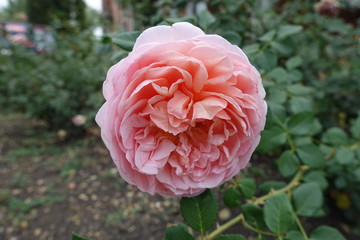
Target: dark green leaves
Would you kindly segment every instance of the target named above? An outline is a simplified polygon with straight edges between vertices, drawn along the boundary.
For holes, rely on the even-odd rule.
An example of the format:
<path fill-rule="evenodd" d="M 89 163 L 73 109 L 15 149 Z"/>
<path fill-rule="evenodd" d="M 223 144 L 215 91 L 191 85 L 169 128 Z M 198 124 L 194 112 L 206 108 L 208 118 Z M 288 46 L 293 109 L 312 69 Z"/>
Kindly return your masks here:
<path fill-rule="evenodd" d="M 336 146 L 336 145 L 347 144 L 349 141 L 349 139 L 345 131 L 340 128 L 334 127 L 332 127 L 327 130 L 323 136 L 322 141 L 325 143 Z"/>
<path fill-rule="evenodd" d="M 287 87 L 287 89 L 290 93 L 294 95 L 299 96 L 307 95 L 313 92 L 313 89 L 309 87 L 304 86 L 299 84 L 293 84 L 295 85 L 291 85 Z"/>
<path fill-rule="evenodd" d="M 314 240 L 346 240 L 342 234 L 336 229 L 331 227 L 325 226 L 321 226 L 314 230 L 314 231 L 311 235 L 311 239 Z"/>
<path fill-rule="evenodd" d="M 263 210 L 263 209 L 255 205 L 251 204 L 243 204 L 241 208 L 246 221 L 250 222 L 251 223 L 257 227 L 258 229 L 262 229 L 265 225 Z"/>
<path fill-rule="evenodd" d="M 188 231 L 186 227 L 186 226 L 181 223 L 180 223 L 176 226 L 172 226 L 166 229 L 164 240 L 193 240 L 195 239 Z"/>
<path fill-rule="evenodd" d="M 223 37 L 231 43 L 235 45 L 239 45 L 240 44 L 242 39 L 240 35 L 237 33 L 233 31 L 228 31 L 224 33 L 223 32 L 222 37 Z"/>
<path fill-rule="evenodd" d="M 291 232 L 287 232 L 286 235 L 285 239 L 288 240 L 304 240 L 304 238 L 302 234 L 300 232 L 296 231 L 289 231 Z"/>
<path fill-rule="evenodd" d="M 236 188 L 234 187 L 230 187 L 232 188 L 227 189 L 224 194 L 223 198 L 224 202 L 227 206 L 231 208 L 240 207 L 241 205 L 241 195 L 240 191 Z"/>
<path fill-rule="evenodd" d="M 355 161 L 355 154 L 353 150 L 352 152 L 352 149 L 344 147 L 340 147 L 337 151 L 335 157 L 337 161 L 340 165 L 343 165 L 351 163 L 354 161 Z"/>
<path fill-rule="evenodd" d="M 297 135 L 304 135 L 310 133 L 312 127 L 314 122 L 314 117 L 313 113 L 309 112 L 301 112 L 290 117 L 287 124 L 289 129 L 290 133 Z"/>
<path fill-rule="evenodd" d="M 281 128 L 277 127 L 272 127 L 271 129 L 267 129 L 262 132 L 261 137 L 261 141 L 257 149 L 263 152 L 268 152 L 276 149 L 282 145 L 286 142 L 286 133 Z"/>
<path fill-rule="evenodd" d="M 281 193 L 282 194 L 275 195 L 268 199 L 265 204 L 264 209 L 264 216 L 267 227 L 273 232 L 279 234 L 286 232 L 293 223 L 292 208 L 289 200 L 285 194 Z"/>
<path fill-rule="evenodd" d="M 320 209 L 323 203 L 323 196 L 322 191 L 320 187 L 317 183 L 313 182 L 309 182 L 304 184 L 300 186 L 293 192 L 293 196 L 296 212 L 301 216 L 305 216 L 310 217 L 316 215 L 316 214 Z"/>
<path fill-rule="evenodd" d="M 277 64 L 278 58 L 274 51 L 270 50 L 265 50 L 256 55 L 255 61 L 260 68 L 265 70 L 268 71 L 274 68 Z"/>
<path fill-rule="evenodd" d="M 72 233 L 72 240 L 93 240 L 91 239 L 85 238 L 80 236 L 75 233 Z"/>
<path fill-rule="evenodd" d="M 208 29 L 210 25 L 212 25 L 216 20 L 216 18 L 207 10 L 202 10 L 202 11 L 198 13 L 198 22 L 200 27 L 204 29 Z"/>
<path fill-rule="evenodd" d="M 316 145 L 312 144 L 308 144 L 300 146 L 297 148 L 297 152 L 302 162 L 307 165 L 314 168 L 319 167 L 321 167 L 324 163 L 324 155 L 321 151 Z"/>
<path fill-rule="evenodd" d="M 272 189 L 276 190 L 286 186 L 286 183 L 281 181 L 268 181 L 264 182 L 264 183 L 260 185 L 260 189 L 264 194 L 268 193 Z"/>
<path fill-rule="evenodd" d="M 286 68 L 290 70 L 298 67 L 301 66 L 302 62 L 302 58 L 298 56 L 294 56 L 296 57 L 293 57 L 286 61 L 285 66 L 286 64 Z"/>
<path fill-rule="evenodd" d="M 293 175 L 296 173 L 299 166 L 299 161 L 297 157 L 292 151 L 289 150 L 284 152 L 283 153 L 280 157 L 277 162 L 279 171 L 284 177 L 288 177 Z"/>
<path fill-rule="evenodd" d="M 278 36 L 277 34 L 278 39 L 283 39 L 291 35 L 297 34 L 297 33 L 301 32 L 303 28 L 302 26 L 294 25 L 282 25 L 281 27 L 280 25 L 278 32 Z"/>
<path fill-rule="evenodd" d="M 252 55 L 256 53 L 257 53 L 260 48 L 260 45 L 256 43 L 255 44 L 247 45 L 242 48 L 246 55 Z"/>
<path fill-rule="evenodd" d="M 351 122 L 351 127 L 350 131 L 351 131 L 353 137 L 357 139 L 360 139 L 360 113 L 359 115 L 356 119 Z"/>
<path fill-rule="evenodd" d="M 218 210 L 218 205 L 217 200 L 213 192 L 209 190 L 207 190 L 198 196 L 190 198 L 183 197 L 180 202 L 180 208 L 181 214 L 184 219 L 189 226 L 195 230 L 200 231 L 198 232 L 203 232 L 209 229 L 215 222 Z"/>
<path fill-rule="evenodd" d="M 130 51 L 132 50 L 136 40 L 140 33 L 141 32 L 138 31 L 134 32 L 124 32 L 118 33 L 113 36 L 112 41 L 121 48 L 125 50 Z"/>
<path fill-rule="evenodd" d="M 240 188 L 242 193 L 243 193 L 245 197 L 249 199 L 252 198 L 256 190 L 256 185 L 254 180 L 248 178 L 244 178 L 240 180 L 239 185 Z"/>
<path fill-rule="evenodd" d="M 240 235 L 231 234 L 227 235 L 223 235 L 216 238 L 213 240 L 246 240 L 245 237 L 244 237 Z"/>
<path fill-rule="evenodd" d="M 324 172 L 319 170 L 320 171 L 311 171 L 307 173 L 304 177 L 304 181 L 307 182 L 314 182 L 318 184 L 322 190 L 324 190 L 328 187 L 328 183 L 325 177 L 325 176 Z"/>

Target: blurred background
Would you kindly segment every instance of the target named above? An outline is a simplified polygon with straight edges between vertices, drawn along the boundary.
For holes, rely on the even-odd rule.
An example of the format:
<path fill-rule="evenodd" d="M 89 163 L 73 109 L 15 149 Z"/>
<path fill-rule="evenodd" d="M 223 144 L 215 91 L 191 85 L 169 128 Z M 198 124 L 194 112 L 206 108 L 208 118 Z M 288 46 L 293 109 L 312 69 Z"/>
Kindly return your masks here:
<path fill-rule="evenodd" d="M 180 221 L 178 200 L 144 194 L 121 179 L 101 140 L 94 118 L 104 101 L 101 92 L 102 83 L 109 67 L 127 55 L 141 31 L 151 26 L 186 21 L 201 27 L 205 32 L 218 34 L 242 48 L 262 74 L 270 110 L 276 116 L 285 121 L 295 114 L 310 112 L 316 116 L 312 130 L 304 133 L 295 143 L 300 145 L 312 141 L 321 146 L 328 159 L 327 165 L 308 177 L 320 183 L 326 197 L 324 211 L 315 218 L 304 221 L 306 228 L 310 230 L 324 223 L 336 227 L 350 239 L 360 239 L 360 132 L 359 102 L 360 98 L 360 0 L 307 0 L 299 1 L 277 0 L 146 0 L 142 1 L 122 0 L 63 0 L 59 1 L 37 0 L 0 0 L 0 239 L 10 240 L 69 239 L 73 231 L 85 236 L 101 240 L 122 239 L 161 239 L 167 225 Z M 279 186 L 288 177 L 278 170 L 276 162 L 285 144 L 278 129 L 267 123 L 267 132 L 248 169 L 241 173 L 260 182 L 271 181 Z M 238 212 L 225 205 L 221 207 L 220 221 L 225 221 Z M 337 149 L 352 149 L 339 156 L 335 154 Z M 234 227 L 231 231 L 240 233 L 245 230 Z M 248 237 L 256 237 L 244 231 Z"/>

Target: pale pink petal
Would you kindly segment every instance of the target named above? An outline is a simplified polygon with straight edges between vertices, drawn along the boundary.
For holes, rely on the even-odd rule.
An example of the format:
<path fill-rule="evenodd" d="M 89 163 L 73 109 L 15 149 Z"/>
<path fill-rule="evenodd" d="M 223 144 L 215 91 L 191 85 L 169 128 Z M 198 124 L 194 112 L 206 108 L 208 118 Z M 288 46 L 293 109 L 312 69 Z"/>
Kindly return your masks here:
<path fill-rule="evenodd" d="M 185 119 L 190 109 L 191 105 L 191 101 L 190 97 L 186 95 L 179 91 L 177 91 L 176 93 L 175 91 L 174 97 L 169 100 L 167 105 L 167 109 L 168 113 L 180 119 Z"/>
<path fill-rule="evenodd" d="M 208 74 L 208 79 L 205 84 L 216 84 L 225 82 L 230 79 L 233 73 L 233 68 L 232 63 L 228 56 L 223 53 L 217 49 L 207 46 L 200 45 L 193 48 L 187 52 L 187 54 L 201 61 L 205 66 L 207 70 Z"/>
<path fill-rule="evenodd" d="M 189 23 L 183 22 L 173 24 L 172 26 L 158 26 L 150 28 L 146 30 L 138 37 L 134 46 L 134 50 L 138 48 L 142 45 L 150 43 L 160 43 L 165 42 L 165 43 L 169 42 L 182 40 L 189 39 L 199 36 L 204 35 L 204 32 L 200 28 L 196 27 Z"/>
<path fill-rule="evenodd" d="M 213 119 L 216 114 L 222 110 L 227 106 L 227 101 L 224 100 L 220 98 L 214 97 L 208 97 L 204 99 L 193 104 L 193 113 L 192 120 L 201 119 Z"/>

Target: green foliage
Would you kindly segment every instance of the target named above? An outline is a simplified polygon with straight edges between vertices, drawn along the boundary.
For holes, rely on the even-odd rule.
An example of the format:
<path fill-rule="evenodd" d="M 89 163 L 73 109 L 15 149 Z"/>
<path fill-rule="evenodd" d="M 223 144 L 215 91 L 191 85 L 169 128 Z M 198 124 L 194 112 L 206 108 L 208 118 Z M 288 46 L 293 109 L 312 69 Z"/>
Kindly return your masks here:
<path fill-rule="evenodd" d="M 280 173 L 285 177 L 289 177 L 294 175 L 297 171 L 300 164 L 299 165 L 299 161 L 297 157 L 292 151 L 288 150 L 284 152 L 283 152 L 277 162 Z"/>
<path fill-rule="evenodd" d="M 77 233 L 72 233 L 72 240 L 90 240 L 92 239 L 82 237 L 82 236 L 75 234 Z"/>
<path fill-rule="evenodd" d="M 241 205 L 241 196 L 242 196 L 240 192 L 237 188 L 233 187 L 229 188 L 224 192 L 224 194 L 223 199 L 225 204 L 229 207 L 231 208 L 240 207 Z"/>
<path fill-rule="evenodd" d="M 82 0 L 66 0 L 58 1 L 36 0 L 30 0 L 32 1 L 27 1 L 26 12 L 30 22 L 36 24 L 53 25 L 62 30 L 67 30 L 73 29 L 75 24 L 80 29 L 84 29 L 86 26 L 86 16 L 85 12 L 86 6 L 85 2 Z"/>
<path fill-rule="evenodd" d="M 266 202 L 264 208 L 264 219 L 268 228 L 273 232 L 276 233 L 280 234 L 285 232 L 289 229 L 293 222 L 292 209 L 291 205 L 288 198 L 287 198 L 285 194 L 279 194 L 273 196 L 267 201 Z"/>
<path fill-rule="evenodd" d="M 63 36 L 58 42 L 57 49 L 52 52 L 42 55 L 37 55 L 19 48 L 12 49 L 12 54 L 11 58 L 0 54 L 0 62 L 4 63 L 4 71 L 0 71 L 2 75 L 2 79 L 0 83 L 0 106 L 7 111 L 21 111 L 32 117 L 43 120 L 48 123 L 48 126 L 53 129 L 61 129 L 72 130 L 71 133 L 81 133 L 84 127 L 92 126 L 95 114 L 102 103 L 101 89 L 107 68 L 112 64 L 107 54 L 97 53 L 100 49 L 92 39 L 89 33 L 85 33 L 75 36 Z M 88 120 L 83 126 L 78 127 L 72 122 L 72 118 L 78 114 L 86 116 Z"/>
<path fill-rule="evenodd" d="M 309 182 L 300 186 L 294 190 L 293 195 L 294 204 L 296 209 L 296 212 L 301 216 L 305 216 L 309 217 L 317 215 L 316 214 L 321 208 L 323 204 L 323 197 L 322 192 L 320 187 L 317 183 L 313 182 Z"/>
<path fill-rule="evenodd" d="M 121 48 L 127 51 L 131 51 L 134 45 L 135 41 L 140 34 L 140 32 L 136 31 L 138 32 L 130 32 L 118 33 L 113 36 L 112 41 Z"/>
<path fill-rule="evenodd" d="M 266 223 L 265 224 L 263 209 L 253 204 L 245 204 L 241 206 L 241 209 L 244 215 L 245 220 L 254 225 L 258 229 L 263 229 Z"/>
<path fill-rule="evenodd" d="M 245 240 L 245 237 L 244 237 L 240 235 L 234 235 L 228 234 L 230 235 L 223 235 L 216 238 L 213 240 Z"/>
<path fill-rule="evenodd" d="M 256 184 L 254 180 L 252 179 L 246 178 L 244 178 L 239 182 L 239 186 L 241 191 L 246 198 L 251 199 L 256 191 Z"/>
<path fill-rule="evenodd" d="M 209 190 L 207 190 L 198 196 L 191 198 L 187 198 L 183 197 L 180 202 L 180 208 L 181 214 L 184 219 L 189 226 L 195 230 L 202 233 L 212 227 L 215 222 L 218 210 L 218 205 L 217 200 L 213 192 Z"/>
<path fill-rule="evenodd" d="M 321 226 L 316 229 L 315 229 L 311 235 L 311 239 L 318 240 L 346 240 L 338 230 L 331 227 L 325 226 Z"/>
<path fill-rule="evenodd" d="M 180 223 L 176 226 L 173 226 L 166 229 L 164 240 L 193 240 L 195 239 L 188 231 L 185 225 L 184 225 Z"/>

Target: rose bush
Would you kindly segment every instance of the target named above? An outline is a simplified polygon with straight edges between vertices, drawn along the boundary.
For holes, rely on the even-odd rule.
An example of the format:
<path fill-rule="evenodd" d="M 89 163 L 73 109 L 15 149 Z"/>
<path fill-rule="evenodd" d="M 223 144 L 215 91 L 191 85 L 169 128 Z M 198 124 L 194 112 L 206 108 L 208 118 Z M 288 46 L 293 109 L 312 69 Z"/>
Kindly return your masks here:
<path fill-rule="evenodd" d="M 167 196 L 191 196 L 198 195 L 206 189 L 215 187 L 236 175 L 248 162 L 260 139 L 260 133 L 264 128 L 267 106 L 264 100 L 265 94 L 259 73 L 251 64 L 241 49 L 217 35 L 207 35 L 200 29 L 188 23 L 177 23 L 172 26 L 158 26 L 147 29 L 137 39 L 132 52 L 109 70 L 103 86 L 103 93 L 106 101 L 97 114 L 96 120 L 101 128 L 102 137 L 122 177 L 128 182 L 151 194 L 157 193 Z"/>

